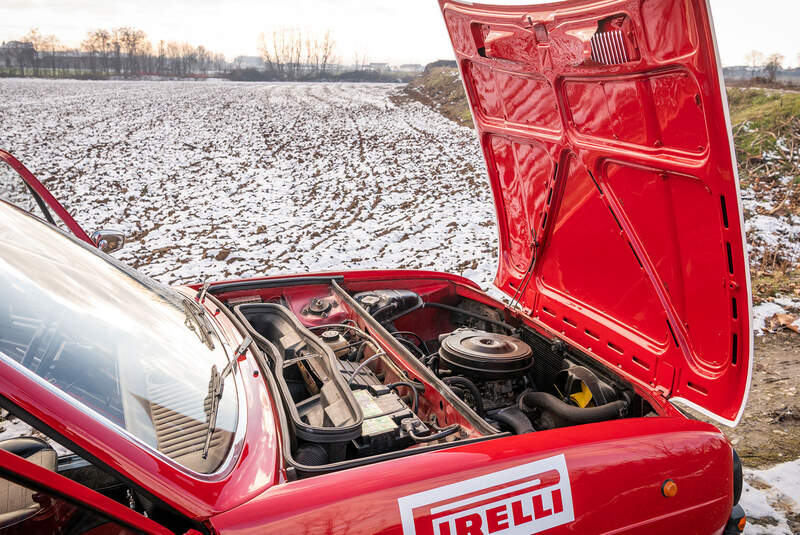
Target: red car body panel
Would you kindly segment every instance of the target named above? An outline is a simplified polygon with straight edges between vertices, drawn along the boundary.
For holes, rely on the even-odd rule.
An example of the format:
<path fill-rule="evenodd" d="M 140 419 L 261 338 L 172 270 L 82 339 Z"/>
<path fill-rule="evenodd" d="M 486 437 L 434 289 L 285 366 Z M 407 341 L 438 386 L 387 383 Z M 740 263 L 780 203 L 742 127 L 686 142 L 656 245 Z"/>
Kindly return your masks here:
<path fill-rule="evenodd" d="M 103 515 L 111 514 L 110 518 L 140 532 L 156 535 L 169 535 L 171 532 L 160 525 L 101 494 L 33 463 L 0 449 L 0 477 L 8 479 L 53 496 L 84 505 Z M 63 519 L 53 519 L 52 516 L 68 516 L 70 511 L 59 511 L 57 515 L 52 511 L 43 511 L 37 518 L 43 517 L 35 528 L 37 533 L 55 532 L 59 525 L 63 523 Z M 51 504 L 50 507 L 63 508 L 63 505 Z M 48 509 L 47 502 L 43 502 L 43 508 Z M 120 533 L 109 529 L 108 533 Z M 4 533 L 9 532 L 3 528 Z"/>
<path fill-rule="evenodd" d="M 0 149 L 0 158 L 9 164 L 21 177 L 44 201 L 48 206 L 64 223 L 71 232 L 79 239 L 95 247 L 97 244 L 93 242 L 85 231 L 72 217 L 69 213 L 56 199 L 47 189 L 16 157 L 4 150 Z"/>
<path fill-rule="evenodd" d="M 147 490 L 191 519 L 208 523 L 219 533 L 432 533 L 423 514 L 417 531 L 403 531 L 398 500 L 416 493 L 558 455 L 564 455 L 572 497 L 573 521 L 554 528 L 547 533 L 675 533 L 692 524 L 692 533 L 718 533 L 727 520 L 732 504 L 732 451 L 723 434 L 708 424 L 686 419 L 653 391 L 638 390 L 662 416 L 600 423 L 498 439 L 430 452 L 291 482 L 282 469 L 277 413 L 253 355 L 249 352 L 237 362 L 248 408 L 245 441 L 234 469 L 218 478 L 206 480 L 190 474 L 75 406 L 71 399 L 54 393 L 20 371 L 0 362 L 0 389 L 8 399 L 75 445 L 76 452 L 84 451 Z M 342 272 L 342 284 L 370 287 L 396 284 L 412 288 L 467 281 L 454 275 L 423 272 Z M 231 347 L 237 345 L 243 337 L 209 299 L 206 304 Z M 465 296 L 482 297 L 486 303 L 498 304 L 470 283 L 458 286 Z M 678 497 L 664 498 L 660 488 L 667 478 L 679 483 Z M 311 299 L 308 286 L 296 285 L 278 290 Z M 309 276 L 262 278 L 302 281 Z"/>
<path fill-rule="evenodd" d="M 560 333 L 571 343 L 630 375 L 731 425 L 740 419 L 747 395 L 752 363 L 752 339 L 748 269 L 736 171 L 725 96 L 707 0 L 576 0 L 537 6 L 500 7 L 440 0 L 487 164 L 497 210 L 500 250 L 496 286 L 519 302 L 534 321 Z"/>
<path fill-rule="evenodd" d="M 236 460 L 226 472 L 208 476 L 193 474 L 36 379 L 31 372 L 0 359 L 0 391 L 5 399 L 60 436 L 71 449 L 110 468 L 191 520 L 219 533 L 304 533 L 476 535 L 490 533 L 721 533 L 733 506 L 733 462 L 731 445 L 714 426 L 684 418 L 667 399 L 681 397 L 727 421 L 737 421 L 749 384 L 750 352 L 748 283 L 735 178 L 728 140 L 707 4 L 689 0 L 610 0 L 551 4 L 543 8 L 507 8 L 441 3 L 474 111 L 497 205 L 501 248 L 497 285 L 522 305 L 503 305 L 460 276 L 424 271 L 358 271 L 251 279 L 215 295 L 220 298 L 288 296 L 289 309 L 301 310 L 333 276 L 350 292 L 379 288 L 408 289 L 430 297 L 449 292 L 495 307 L 548 338 L 559 337 L 625 378 L 658 416 L 608 421 L 463 444 L 297 480 L 284 462 L 282 400 L 274 398 L 252 348 L 236 361 L 236 384 L 246 415 L 244 439 L 234 447 Z M 590 64 L 594 32 L 621 13 L 629 17 L 619 23 L 635 37 L 636 63 L 599 66 Z M 638 106 L 637 94 L 664 90 L 680 105 L 666 118 L 663 107 L 648 103 L 641 124 L 610 119 L 609 106 Z M 203 302 L 229 350 L 240 345 L 246 334 L 228 312 L 209 297 Z M 677 496 L 666 498 L 661 488 L 668 478 L 678 484 Z M 39 474 L 70 493 L 59 474 Z M 254 288 L 253 281 L 271 281 L 273 288 Z M 405 357 L 389 348 L 392 359 L 402 363 Z M 557 113 L 542 110 L 555 98 Z M 606 62 L 612 53 L 606 49 L 596 57 Z M 198 285 L 179 289 L 193 297 Z M 334 308 L 327 322 L 345 312 Z M 450 407 L 451 422 L 462 417 Z M 390 346 L 375 331 L 376 342 Z"/>
<path fill-rule="evenodd" d="M 558 433 L 538 434 L 510 437 L 437 452 L 433 452 L 276 486 L 251 502 L 212 519 L 213 526 L 225 534 L 288 533 L 404 534 L 398 512 L 398 498 L 491 472 L 518 466 L 530 461 L 564 453 L 569 472 L 575 521 L 547 533 L 717 533 L 731 512 L 731 498 L 724 486 L 709 492 L 707 481 L 729 481 L 732 471 L 730 449 L 725 439 L 712 426 L 678 417 L 625 422 L 593 424 L 583 429 L 571 428 Z M 665 479 L 679 481 L 679 492 L 675 498 L 665 498 L 660 491 Z M 416 535 L 430 535 L 434 533 L 423 517 L 417 525 Z M 695 453 L 701 446 L 708 456 L 683 462 L 687 453 Z M 646 508 L 629 508 L 633 503 L 648 503 Z M 452 535 L 463 533 L 455 529 Z"/>
<path fill-rule="evenodd" d="M 263 384 L 263 379 L 253 375 L 259 368 L 252 358 L 238 360 L 239 376 L 245 381 L 252 381 L 257 387 L 242 386 L 241 402 L 251 408 L 247 413 L 247 435 L 236 462 L 227 473 L 206 477 L 190 473 L 148 447 L 133 440 L 129 435 L 110 429 L 113 425 L 87 413 L 77 406 L 74 399 L 42 387 L 31 374 L 20 367 L 11 367 L 0 360 L 0 391 L 8 399 L 74 445 L 76 451 L 84 451 L 129 479 L 134 481 L 189 517 L 202 520 L 240 504 L 279 481 L 279 460 L 281 451 L 277 435 L 273 401 Z M 242 336 L 228 320 L 209 301 L 208 306 L 229 346 L 236 347 L 241 343 Z"/>

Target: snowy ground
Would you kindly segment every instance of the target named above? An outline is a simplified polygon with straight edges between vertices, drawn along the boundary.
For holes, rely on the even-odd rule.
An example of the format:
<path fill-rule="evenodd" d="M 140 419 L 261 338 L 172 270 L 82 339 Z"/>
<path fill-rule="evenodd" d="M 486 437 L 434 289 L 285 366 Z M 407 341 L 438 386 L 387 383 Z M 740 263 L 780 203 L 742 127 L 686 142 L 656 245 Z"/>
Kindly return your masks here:
<path fill-rule="evenodd" d="M 165 283 L 335 269 L 396 267 L 429 268 L 462 274 L 488 288 L 494 275 L 496 248 L 494 210 L 475 133 L 414 102 L 393 103 L 398 86 L 362 84 L 246 84 L 159 82 L 91 82 L 0 79 L 0 146 L 18 156 L 57 195 L 85 229 L 120 226 L 131 238 L 118 257 Z M 743 506 L 775 525 L 749 526 L 747 533 L 790 533 L 786 513 L 798 513 L 800 463 L 794 462 L 765 471 L 748 471 Z M 800 259 L 799 222 L 760 214 L 748 220 L 749 237 L 757 247 L 779 245 Z M 758 317 L 772 316 L 775 307 L 800 308 L 800 302 L 768 303 Z M 755 213 L 760 200 L 746 198 L 746 206 Z M 17 428 L 7 425 L 0 438 Z"/>
<path fill-rule="evenodd" d="M 389 97 L 399 90 L 397 85 L 260 84 L 67 82 L 0 80 L 0 145 L 18 156 L 64 203 L 86 229 L 120 225 L 132 238 L 118 257 L 163 282 L 174 283 L 220 278 L 359 267 L 432 268 L 466 275 L 488 288 L 494 273 L 496 239 L 493 207 L 475 134 L 413 102 L 397 107 Z"/>
<path fill-rule="evenodd" d="M 780 464 L 765 470 L 745 470 L 745 483 L 742 496 L 741 503 L 747 514 L 750 522 L 745 530 L 745 535 L 793 535 L 793 531 L 787 521 L 787 516 L 792 515 L 796 518 L 800 513 L 800 459 L 790 462 Z"/>

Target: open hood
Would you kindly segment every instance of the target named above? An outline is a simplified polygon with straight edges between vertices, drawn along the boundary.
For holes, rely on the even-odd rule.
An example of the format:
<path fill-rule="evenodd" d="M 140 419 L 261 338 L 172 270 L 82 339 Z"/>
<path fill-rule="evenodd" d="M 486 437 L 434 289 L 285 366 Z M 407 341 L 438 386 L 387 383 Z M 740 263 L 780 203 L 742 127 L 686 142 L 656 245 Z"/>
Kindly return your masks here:
<path fill-rule="evenodd" d="M 682 401 L 731 426 L 739 421 L 749 389 L 752 360 L 751 299 L 737 176 L 723 82 L 717 55 L 710 10 L 706 0 L 578 0 L 540 5 L 500 7 L 440 0 L 485 156 L 497 210 L 500 245 L 496 287 L 513 298 L 525 314 L 621 372 L 672 399 Z"/>

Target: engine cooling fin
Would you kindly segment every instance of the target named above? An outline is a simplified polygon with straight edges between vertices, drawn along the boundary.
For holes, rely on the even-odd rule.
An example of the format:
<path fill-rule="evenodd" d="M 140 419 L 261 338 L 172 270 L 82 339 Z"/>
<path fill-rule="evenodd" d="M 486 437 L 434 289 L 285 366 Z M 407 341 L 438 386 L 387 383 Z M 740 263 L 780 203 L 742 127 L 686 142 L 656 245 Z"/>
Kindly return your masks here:
<path fill-rule="evenodd" d="M 461 329 L 447 335 L 442 339 L 439 354 L 441 361 L 455 373 L 477 378 L 488 379 L 510 379 L 524 374 L 533 364 L 533 359 L 531 347 L 520 339 L 509 336 L 472 329 Z"/>

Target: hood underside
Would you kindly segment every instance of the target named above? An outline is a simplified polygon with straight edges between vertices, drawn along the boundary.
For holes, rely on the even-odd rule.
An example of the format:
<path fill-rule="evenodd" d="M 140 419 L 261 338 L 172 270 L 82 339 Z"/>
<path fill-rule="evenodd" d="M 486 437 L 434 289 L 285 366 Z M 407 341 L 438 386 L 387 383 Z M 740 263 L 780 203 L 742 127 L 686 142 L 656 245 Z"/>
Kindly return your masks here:
<path fill-rule="evenodd" d="M 499 266 L 495 285 L 514 299 L 528 316 L 635 380 L 685 402 L 727 424 L 738 423 L 749 390 L 752 344 L 749 280 L 734 155 L 710 12 L 706 0 L 581 0 L 534 6 L 489 6 L 440 0 L 485 156 L 497 210 L 500 242 Z"/>

